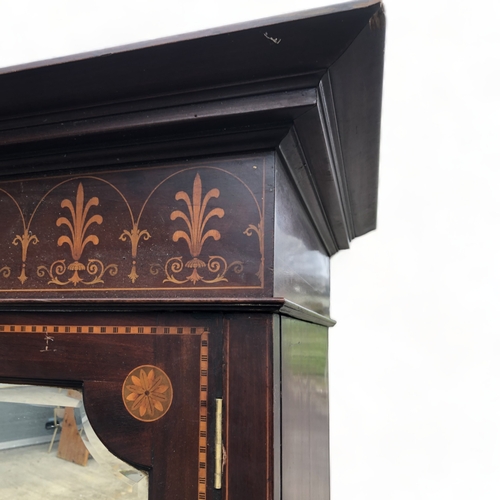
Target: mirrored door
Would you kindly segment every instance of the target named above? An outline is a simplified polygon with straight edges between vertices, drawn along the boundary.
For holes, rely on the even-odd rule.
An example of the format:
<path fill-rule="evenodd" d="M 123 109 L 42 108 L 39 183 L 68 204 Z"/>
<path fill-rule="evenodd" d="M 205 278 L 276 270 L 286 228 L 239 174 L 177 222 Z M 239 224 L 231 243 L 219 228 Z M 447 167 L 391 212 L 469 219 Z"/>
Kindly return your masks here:
<path fill-rule="evenodd" d="M 118 482 L 113 492 L 87 498 L 146 498 L 152 500 L 205 500 L 211 498 L 210 491 L 213 487 L 214 457 L 209 441 L 214 435 L 214 408 L 221 384 L 221 330 L 217 317 L 191 317 L 187 314 L 133 314 L 76 313 L 70 314 L 0 313 L 0 405 L 6 405 L 0 417 L 0 484 L 11 474 L 2 465 L 2 454 L 25 453 L 24 460 L 36 453 L 57 470 L 70 465 L 80 472 L 82 468 L 97 469 L 91 476 L 98 484 L 98 468 L 109 472 Z M 49 479 L 39 479 L 38 491 L 44 492 L 41 498 L 80 498 L 72 496 L 47 496 Z M 2 425 L 7 436 L 2 437 Z M 2 451 L 1 439 L 6 443 Z M 40 478 L 50 476 L 39 473 Z"/>

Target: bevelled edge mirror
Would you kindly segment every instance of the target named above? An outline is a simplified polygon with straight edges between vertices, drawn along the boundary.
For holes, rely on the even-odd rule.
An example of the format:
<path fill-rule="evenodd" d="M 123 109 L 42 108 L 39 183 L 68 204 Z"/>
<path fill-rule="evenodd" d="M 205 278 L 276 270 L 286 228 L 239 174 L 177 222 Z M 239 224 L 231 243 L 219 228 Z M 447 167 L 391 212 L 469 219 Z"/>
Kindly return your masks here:
<path fill-rule="evenodd" d="M 37 500 L 48 499 L 123 499 L 146 500 L 148 496 L 148 476 L 146 472 L 137 469 L 116 457 L 104 446 L 91 426 L 85 410 L 81 389 L 0 383 L 0 475 L 2 479 L 0 486 L 0 498 Z"/>

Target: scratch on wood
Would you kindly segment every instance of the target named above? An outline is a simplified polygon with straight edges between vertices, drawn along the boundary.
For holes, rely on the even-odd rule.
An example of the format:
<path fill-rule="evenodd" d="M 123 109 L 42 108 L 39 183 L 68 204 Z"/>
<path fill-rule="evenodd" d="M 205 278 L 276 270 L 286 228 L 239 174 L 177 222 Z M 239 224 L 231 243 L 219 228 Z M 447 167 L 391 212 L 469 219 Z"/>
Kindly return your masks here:
<path fill-rule="evenodd" d="M 46 343 L 45 348 L 39 351 L 42 352 L 50 352 L 50 351 L 54 352 L 57 350 L 55 349 L 49 349 L 49 342 L 54 341 L 54 337 L 50 336 L 46 333 L 44 339 Z"/>
<path fill-rule="evenodd" d="M 281 41 L 282 40 L 274 37 L 269 36 L 267 32 L 266 33 L 265 31 L 264 36 L 271 41 L 276 44 L 279 44 Z"/>

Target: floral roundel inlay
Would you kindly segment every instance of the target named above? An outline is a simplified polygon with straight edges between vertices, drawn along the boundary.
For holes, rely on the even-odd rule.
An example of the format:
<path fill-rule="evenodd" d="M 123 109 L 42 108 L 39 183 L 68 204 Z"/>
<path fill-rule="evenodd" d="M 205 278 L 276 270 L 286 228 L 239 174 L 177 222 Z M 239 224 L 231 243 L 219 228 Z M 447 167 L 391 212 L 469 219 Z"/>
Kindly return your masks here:
<path fill-rule="evenodd" d="M 141 421 L 150 422 L 157 420 L 167 413 L 170 407 L 173 397 L 173 392 L 171 382 L 169 378 L 164 371 L 159 368 L 152 365 L 142 365 L 131 371 L 124 381 L 122 391 L 123 401 L 126 408 L 133 417 Z"/>

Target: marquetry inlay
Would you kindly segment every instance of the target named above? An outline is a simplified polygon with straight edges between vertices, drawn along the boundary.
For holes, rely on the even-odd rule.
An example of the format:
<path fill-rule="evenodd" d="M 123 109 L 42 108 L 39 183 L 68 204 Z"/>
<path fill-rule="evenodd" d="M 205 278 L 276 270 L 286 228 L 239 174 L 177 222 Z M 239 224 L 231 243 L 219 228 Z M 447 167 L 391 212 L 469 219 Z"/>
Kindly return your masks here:
<path fill-rule="evenodd" d="M 26 333 L 71 334 L 162 334 L 185 335 L 200 335 L 206 331 L 204 327 L 155 326 L 108 326 L 96 325 L 92 326 L 86 325 L 79 326 L 71 325 L 38 325 L 23 324 L 7 325 L 0 325 L 0 332 Z"/>
<path fill-rule="evenodd" d="M 208 332 L 203 332 L 201 336 L 200 363 L 200 406 L 199 446 L 199 469 L 198 500 L 206 500 L 207 468 L 207 456 L 208 410 Z"/>
<path fill-rule="evenodd" d="M 158 367 L 150 365 L 141 365 L 130 372 L 123 383 L 122 392 L 122 396 L 125 407 L 130 414 L 138 420 L 145 422 L 151 422 L 157 420 L 165 415 L 169 409 L 173 398 L 173 388 L 170 380 L 166 373 Z"/>
<path fill-rule="evenodd" d="M 200 347 L 193 352 L 192 367 L 196 374 L 196 378 L 199 389 L 198 398 L 198 448 L 196 457 L 198 474 L 197 500 L 206 500 L 208 447 L 209 364 L 209 332 L 207 328 L 198 326 L 130 325 L 95 325 L 9 324 L 0 324 L 0 334 L 40 335 L 40 356 L 58 355 L 62 352 L 60 339 L 70 335 L 84 334 L 89 335 L 153 335 L 175 337 L 182 339 L 199 339 L 194 343 Z M 175 404 L 176 390 L 171 380 L 175 377 L 168 375 L 168 357 L 163 367 L 149 364 L 140 365 L 131 370 L 124 379 L 121 389 L 121 399 L 126 410 L 133 418 L 146 424 L 164 418 L 168 418 L 167 414 Z M 197 405 L 193 400 L 193 412 Z"/>
<path fill-rule="evenodd" d="M 173 166 L 74 176 L 7 181 L 0 183 L 0 293 L 9 293 L 16 297 L 23 297 L 31 292 L 75 295 L 105 292 L 116 292 L 222 289 L 262 289 L 264 285 L 265 254 L 264 239 L 265 188 L 266 170 L 263 157 L 181 167 Z"/>

